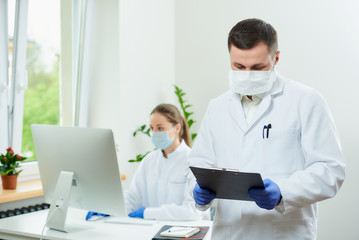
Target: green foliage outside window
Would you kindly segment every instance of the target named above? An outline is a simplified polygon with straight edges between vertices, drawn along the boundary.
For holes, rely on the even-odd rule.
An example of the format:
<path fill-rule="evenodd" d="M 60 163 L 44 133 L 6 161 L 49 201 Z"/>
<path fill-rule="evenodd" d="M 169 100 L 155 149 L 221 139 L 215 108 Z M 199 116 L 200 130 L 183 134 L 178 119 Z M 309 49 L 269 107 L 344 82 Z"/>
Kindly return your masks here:
<path fill-rule="evenodd" d="M 36 160 L 36 156 L 31 131 L 31 124 L 43 124 L 58 125 L 60 116 L 59 107 L 59 70 L 58 58 L 54 63 L 52 69 L 47 69 L 45 65 L 37 58 L 32 55 L 31 49 L 28 49 L 28 59 L 30 58 L 34 59 L 33 61 L 28 63 L 27 67 L 28 75 L 28 87 L 25 91 L 23 125 L 22 148 L 22 153 L 29 158 L 25 161 L 32 161 Z"/>

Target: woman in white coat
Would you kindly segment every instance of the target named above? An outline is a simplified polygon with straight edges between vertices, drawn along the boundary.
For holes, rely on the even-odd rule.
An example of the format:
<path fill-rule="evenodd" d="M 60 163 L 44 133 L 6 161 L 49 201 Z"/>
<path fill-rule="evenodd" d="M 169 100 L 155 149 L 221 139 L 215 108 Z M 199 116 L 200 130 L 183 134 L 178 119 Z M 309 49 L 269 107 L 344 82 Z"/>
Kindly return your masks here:
<path fill-rule="evenodd" d="M 158 150 L 153 151 L 144 158 L 137 169 L 130 186 L 130 188 L 126 195 L 126 206 L 130 217 L 137 217 L 146 219 L 169 220 L 193 220 L 206 218 L 208 213 L 199 212 L 194 206 L 195 204 L 190 194 L 191 192 L 188 186 L 187 182 L 192 181 L 193 175 L 189 173 L 189 166 L 187 160 L 187 156 L 190 151 L 190 142 L 188 128 L 186 122 L 176 107 L 170 104 L 159 104 L 152 112 L 150 118 L 151 138 L 154 145 Z"/>
<path fill-rule="evenodd" d="M 318 214 L 318 202 L 333 197 L 337 192 L 345 179 L 345 164 L 334 122 L 327 104 L 317 91 L 281 76 L 273 69 L 279 58 L 276 32 L 270 24 L 258 19 L 248 19 L 240 22 L 231 30 L 228 39 L 228 45 L 231 61 L 231 69 L 230 74 L 231 90 L 212 100 L 209 104 L 192 151 L 188 158 L 190 165 L 200 167 L 214 167 L 238 169 L 243 172 L 259 172 L 264 180 L 265 189 L 249 189 L 249 195 L 254 201 L 239 201 L 219 199 L 213 225 L 212 240 L 284 240 L 316 239 Z M 200 209 L 206 209 L 214 198 L 215 194 L 196 185 L 193 192 L 195 200 Z"/>

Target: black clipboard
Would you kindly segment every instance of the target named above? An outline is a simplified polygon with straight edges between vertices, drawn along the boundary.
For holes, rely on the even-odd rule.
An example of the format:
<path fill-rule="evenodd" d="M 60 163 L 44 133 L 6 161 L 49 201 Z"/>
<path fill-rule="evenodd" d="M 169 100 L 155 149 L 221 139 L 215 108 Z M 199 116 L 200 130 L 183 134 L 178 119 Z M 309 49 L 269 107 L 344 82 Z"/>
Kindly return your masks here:
<path fill-rule="evenodd" d="M 194 167 L 190 167 L 197 180 L 197 182 L 201 188 L 206 188 L 217 194 L 216 195 L 216 198 L 225 199 L 242 200 L 249 201 L 253 201 L 248 194 L 248 190 L 251 188 L 255 188 L 264 189 L 264 186 L 261 175 L 259 173 L 255 173 L 239 172 L 238 170 L 220 169 L 211 169 Z"/>

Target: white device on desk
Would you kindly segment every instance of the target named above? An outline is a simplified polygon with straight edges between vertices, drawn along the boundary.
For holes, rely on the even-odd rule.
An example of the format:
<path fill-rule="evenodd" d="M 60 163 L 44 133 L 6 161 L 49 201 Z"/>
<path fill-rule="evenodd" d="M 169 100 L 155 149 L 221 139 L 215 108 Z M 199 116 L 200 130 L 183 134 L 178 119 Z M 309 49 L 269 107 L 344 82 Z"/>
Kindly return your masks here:
<path fill-rule="evenodd" d="M 128 219 L 126 211 L 115 147 L 114 139 L 112 130 L 108 129 L 83 128 L 75 127 L 64 127 L 48 125 L 39 125 L 33 124 L 31 127 L 40 173 L 45 199 L 45 201 L 51 204 L 47 222 L 47 227 L 57 230 L 67 232 L 72 231 L 71 226 L 65 224 L 66 220 L 68 206 L 109 214 Z"/>
<path fill-rule="evenodd" d="M 159 223 L 159 221 L 155 220 L 149 220 L 137 218 L 126 217 L 122 217 L 110 216 L 108 219 L 107 217 L 105 221 L 106 223 L 123 224 L 127 224 L 140 225 L 144 225 L 151 226 L 157 223 Z"/>

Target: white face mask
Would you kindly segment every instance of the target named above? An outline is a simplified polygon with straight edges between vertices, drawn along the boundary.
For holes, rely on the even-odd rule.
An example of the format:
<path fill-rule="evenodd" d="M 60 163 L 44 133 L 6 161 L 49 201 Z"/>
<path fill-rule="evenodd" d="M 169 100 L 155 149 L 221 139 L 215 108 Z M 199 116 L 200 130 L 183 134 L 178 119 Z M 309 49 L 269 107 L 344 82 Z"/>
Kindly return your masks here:
<path fill-rule="evenodd" d="M 173 138 L 169 138 L 169 132 L 177 126 L 174 126 L 174 127 L 167 131 L 150 132 L 151 139 L 155 147 L 160 149 L 163 150 L 164 150 L 171 146 L 175 139 L 175 135 Z"/>
<path fill-rule="evenodd" d="M 250 96 L 268 92 L 271 89 L 273 84 L 276 79 L 276 73 L 274 69 L 267 71 L 236 71 L 231 69 L 229 73 L 229 77 L 230 87 L 233 92 L 238 93 L 244 95 L 248 95 Z"/>

